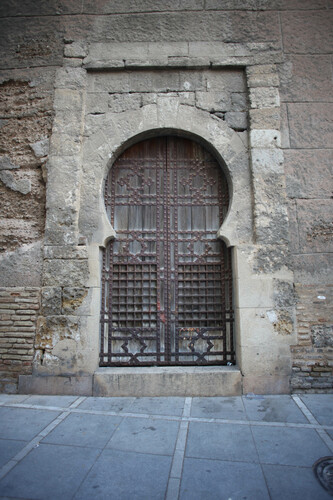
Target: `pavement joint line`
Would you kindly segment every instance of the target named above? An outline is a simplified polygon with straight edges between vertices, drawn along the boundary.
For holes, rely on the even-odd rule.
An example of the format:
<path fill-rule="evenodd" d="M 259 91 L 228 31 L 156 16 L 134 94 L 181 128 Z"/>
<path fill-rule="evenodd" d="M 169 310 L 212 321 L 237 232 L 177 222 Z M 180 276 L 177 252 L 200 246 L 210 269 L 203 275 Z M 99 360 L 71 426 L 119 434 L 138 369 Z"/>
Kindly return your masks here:
<path fill-rule="evenodd" d="M 307 407 L 300 397 L 296 395 L 292 395 L 292 398 L 297 405 L 309 421 L 309 422 L 313 424 L 317 424 L 321 425 L 319 423 L 311 412 Z"/>
<path fill-rule="evenodd" d="M 37 405 L 25 405 L 21 403 L 8 404 L 2 405 L 6 407 L 29 409 L 34 409 L 46 411 L 51 411 L 75 413 L 110 416 L 115 416 L 135 418 L 148 419 L 162 420 L 181 421 L 196 422 L 224 424 L 262 426 L 285 427 L 296 428 L 333 430 L 333 425 L 327 425 L 321 424 L 314 419 L 316 423 L 281 422 L 273 421 L 238 420 L 215 418 L 211 418 L 187 416 L 166 415 L 143 413 L 120 412 L 104 410 L 95 410 L 66 407 L 57 407 Z"/>
<path fill-rule="evenodd" d="M 300 397 L 296 395 L 292 395 L 292 397 L 294 401 L 298 406 L 311 423 L 316 426 L 316 430 L 318 434 L 325 443 L 328 448 L 329 448 L 332 453 L 333 451 L 333 441 L 330 436 L 329 436 L 325 430 L 329 428 L 328 426 L 324 426 L 320 424 L 309 409 L 307 408 L 306 404 L 302 401 Z M 315 424 L 319 424 L 319 426 L 318 426 Z"/>
<path fill-rule="evenodd" d="M 178 432 L 177 439 L 170 472 L 165 500 L 175 500 L 179 498 L 180 490 L 180 486 L 184 460 L 186 445 L 189 423 L 189 418 L 191 413 L 192 397 L 186 397 L 184 403 L 183 410 Z"/>
<path fill-rule="evenodd" d="M 69 409 L 73 409 L 78 407 L 81 403 L 87 399 L 87 397 L 85 396 L 80 396 L 82 397 L 78 397 L 69 407 Z"/>
<path fill-rule="evenodd" d="M 43 429 L 29 442 L 13 457 L 0 469 L 0 481 L 11 470 L 33 449 L 39 446 L 40 441 L 44 438 L 61 422 L 71 413 L 68 411 L 64 411 L 59 415 L 50 423 Z"/>

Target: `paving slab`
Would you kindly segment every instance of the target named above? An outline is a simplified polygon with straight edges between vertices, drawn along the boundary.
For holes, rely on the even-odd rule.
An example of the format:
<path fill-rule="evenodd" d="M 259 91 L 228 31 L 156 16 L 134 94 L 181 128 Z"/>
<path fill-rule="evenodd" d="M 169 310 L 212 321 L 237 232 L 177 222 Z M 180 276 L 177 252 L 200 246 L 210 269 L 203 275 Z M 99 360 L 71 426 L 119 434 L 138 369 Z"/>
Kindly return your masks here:
<path fill-rule="evenodd" d="M 259 458 L 256 450 L 250 428 L 248 426 L 244 426 L 229 424 L 223 424 L 194 422 L 190 422 L 185 456 L 195 458 L 203 458 L 225 460 L 231 460 L 245 462 L 259 462 Z"/>
<path fill-rule="evenodd" d="M 59 413 L 35 409 L 15 408 L 6 408 L 2 407 L 0 410 L 0 438 L 7 439 L 12 439 L 29 441 L 34 437 L 60 414 Z"/>
<path fill-rule="evenodd" d="M 10 460 L 26 445 L 26 441 L 8 440 L 4 439 L 0 439 L 0 468 L 4 465 Z"/>
<path fill-rule="evenodd" d="M 75 413 L 68 416 L 42 441 L 43 443 L 64 444 L 78 446 L 98 448 L 104 448 L 119 424 L 123 418 L 116 416 L 95 415 L 87 414 L 77 414 Z"/>
<path fill-rule="evenodd" d="M 309 423 L 304 415 L 293 400 L 287 395 L 282 395 L 276 396 L 263 396 L 259 399 L 258 397 L 243 397 L 243 401 L 247 415 L 249 420 L 269 422 L 278 422 L 301 423 Z"/>
<path fill-rule="evenodd" d="M 41 444 L 35 448 L 13 469 L 0 481 L 0 495 L 14 497 L 29 499 L 60 499 L 64 500 L 71 499 L 95 461 L 100 451 L 92 448 L 80 448 L 69 446 L 65 446 L 46 444 Z"/>
<path fill-rule="evenodd" d="M 25 404 L 29 404 L 33 405 L 42 406 L 58 407 L 63 408 L 70 406 L 77 398 L 77 396 L 57 396 L 49 395 L 45 396 L 33 395 L 28 397 L 24 401 Z"/>
<path fill-rule="evenodd" d="M 98 411 L 124 412 L 128 411 L 136 398 L 132 397 L 87 397 L 77 408 Z"/>
<path fill-rule="evenodd" d="M 146 419 L 125 418 L 116 430 L 114 434 L 108 443 L 107 448 L 119 449 L 125 451 L 133 451 L 143 453 L 166 455 L 173 455 L 179 428 L 179 422 L 175 421 L 169 421 L 160 419 L 158 420 L 152 418 Z"/>
<path fill-rule="evenodd" d="M 99 499 L 132 500 L 146 500 L 150 499 L 159 500 L 164 500 L 166 491 L 171 462 L 171 456 L 161 456 L 145 454 L 140 454 L 111 449 L 105 449 L 100 456 L 82 484 L 74 498 L 78 500 L 95 500 Z"/>
<path fill-rule="evenodd" d="M 210 418 L 215 418 L 231 420 L 246 420 L 247 418 L 242 399 L 239 397 L 204 397 L 200 398 L 193 398 L 191 412 L 191 416 L 195 417 Z"/>
<path fill-rule="evenodd" d="M 263 465 L 262 467 L 272 500 L 331 500 L 333 497 L 324 490 L 315 477 L 312 468 L 283 466 L 275 465 Z"/>
<path fill-rule="evenodd" d="M 143 397 L 139 398 L 136 398 L 131 407 L 131 412 L 136 413 L 141 413 L 153 415 L 170 415 L 181 416 L 184 406 L 185 398 L 181 397 Z"/>
<path fill-rule="evenodd" d="M 269 496 L 263 475 L 259 464 L 213 460 L 185 458 L 183 474 L 180 491 L 180 500 L 195 500 L 224 499 L 241 500 L 246 499 L 265 500 L 269 500 Z"/>
<path fill-rule="evenodd" d="M 29 396 L 28 395 L 14 394 L 15 395 L 9 394 L 0 394 L 0 404 L 5 403 L 9 403 L 13 404 L 17 403 L 21 403 L 26 400 Z"/>
<path fill-rule="evenodd" d="M 331 452 L 314 429 L 259 426 L 252 426 L 253 435 L 259 455 L 261 463 L 283 465 L 311 467 L 315 461 L 322 457 L 330 455 Z"/>
<path fill-rule="evenodd" d="M 323 425 L 333 425 L 333 394 L 307 394 L 300 396 L 303 402 L 311 412 L 318 422 Z"/>

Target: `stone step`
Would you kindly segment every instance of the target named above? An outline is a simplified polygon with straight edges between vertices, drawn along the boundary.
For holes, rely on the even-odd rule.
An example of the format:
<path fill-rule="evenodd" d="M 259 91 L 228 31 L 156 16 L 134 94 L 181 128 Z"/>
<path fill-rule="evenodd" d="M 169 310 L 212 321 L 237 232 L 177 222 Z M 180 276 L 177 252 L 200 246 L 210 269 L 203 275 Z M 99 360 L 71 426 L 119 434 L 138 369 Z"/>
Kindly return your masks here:
<path fill-rule="evenodd" d="M 242 394 L 241 372 L 237 367 L 215 366 L 207 366 L 203 367 L 120 367 L 100 368 L 95 371 L 93 378 L 93 396 L 133 396 L 137 397 L 172 396 L 233 396 Z"/>

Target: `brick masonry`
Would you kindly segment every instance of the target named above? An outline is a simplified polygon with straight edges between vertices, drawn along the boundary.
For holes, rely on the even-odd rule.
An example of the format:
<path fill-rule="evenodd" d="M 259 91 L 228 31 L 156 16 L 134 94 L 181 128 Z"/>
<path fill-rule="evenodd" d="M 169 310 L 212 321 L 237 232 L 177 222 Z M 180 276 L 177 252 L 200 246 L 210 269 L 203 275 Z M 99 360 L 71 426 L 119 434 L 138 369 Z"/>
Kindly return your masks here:
<path fill-rule="evenodd" d="M 16 392 L 16 387 L 18 375 L 23 374 L 30 374 L 32 371 L 32 366 L 37 315 L 40 307 L 40 289 L 36 287 L 16 287 L 14 288 L 0 288 L 0 391 L 11 392 Z"/>

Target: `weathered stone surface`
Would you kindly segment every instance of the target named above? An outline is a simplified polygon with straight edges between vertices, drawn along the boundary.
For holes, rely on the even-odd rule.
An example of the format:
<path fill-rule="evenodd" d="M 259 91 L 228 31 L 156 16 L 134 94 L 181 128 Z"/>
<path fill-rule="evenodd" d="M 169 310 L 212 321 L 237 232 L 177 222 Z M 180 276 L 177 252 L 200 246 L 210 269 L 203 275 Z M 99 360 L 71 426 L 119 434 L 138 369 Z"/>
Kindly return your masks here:
<path fill-rule="evenodd" d="M 16 169 L 20 168 L 19 165 L 14 164 L 8 156 L 1 156 L 0 159 L 0 170 L 9 170 Z"/>
<path fill-rule="evenodd" d="M 263 108 L 259 109 L 251 109 L 249 112 L 249 117 L 252 130 L 253 129 L 273 129 L 277 130 L 280 128 L 280 124 L 281 120 L 279 108 Z"/>
<path fill-rule="evenodd" d="M 227 112 L 225 115 L 225 120 L 228 125 L 232 128 L 237 131 L 243 131 L 247 129 L 247 113 L 243 112 Z"/>
<path fill-rule="evenodd" d="M 58 246 L 44 246 L 44 257 L 47 259 L 85 259 L 88 257 L 87 250 L 86 246 L 62 246 L 56 245 Z"/>
<path fill-rule="evenodd" d="M 304 10 L 326 9 L 326 0 L 316 0 L 316 3 L 311 0 L 206 0 L 206 9 L 218 9 L 233 10 L 235 9 L 248 10 Z"/>
<path fill-rule="evenodd" d="M 284 153 L 284 161 L 286 176 L 286 187 L 287 193 L 290 198 L 329 198 L 332 196 L 333 174 L 333 150 L 286 150 Z"/>
<path fill-rule="evenodd" d="M 279 148 L 281 144 L 281 139 L 279 130 L 263 130 L 255 129 L 250 132 L 250 143 L 252 148 L 269 149 Z"/>
<path fill-rule="evenodd" d="M 35 243 L 24 245 L 12 251 L 8 251 L 0 255 L 0 280 L 1 286 L 40 286 L 41 282 L 42 264 L 42 255 L 41 242 L 35 242 Z"/>
<path fill-rule="evenodd" d="M 315 284 L 332 283 L 333 279 L 333 257 L 332 253 L 319 253 L 313 254 L 297 254 L 292 257 L 292 261 L 295 278 L 295 282 L 302 283 L 306 285 Z"/>
<path fill-rule="evenodd" d="M 32 144 L 30 144 L 30 146 L 34 152 L 35 156 L 38 158 L 40 158 L 48 155 L 49 149 L 49 140 L 48 138 L 44 138 Z"/>
<path fill-rule="evenodd" d="M 57 395 L 61 394 L 66 395 L 71 395 L 92 396 L 92 384 L 93 376 L 45 376 L 21 375 L 19 379 L 18 393 L 23 394 L 36 394 Z"/>
<path fill-rule="evenodd" d="M 312 342 L 314 346 L 315 347 L 319 348 L 328 347 L 333 347 L 333 325 L 313 325 L 311 328 L 311 332 Z"/>
<path fill-rule="evenodd" d="M 70 314 L 74 312 L 81 306 L 84 299 L 88 293 L 88 288 L 70 288 L 64 287 L 62 293 L 62 310 L 63 314 Z"/>
<path fill-rule="evenodd" d="M 62 291 L 60 287 L 43 287 L 41 291 L 41 314 L 44 316 L 57 315 L 61 315 L 61 295 Z"/>
<path fill-rule="evenodd" d="M 214 112 L 218 111 L 225 112 L 231 110 L 231 97 L 230 93 L 226 92 L 202 92 L 198 91 L 195 93 L 196 97 L 196 106 L 200 109 L 202 109 L 210 112 Z"/>
<path fill-rule="evenodd" d="M 297 200 L 297 217 L 300 228 L 299 234 L 300 238 L 300 251 L 303 253 L 314 253 L 318 252 L 322 253 L 326 253 L 333 250 L 333 199 L 328 200 Z"/>
<path fill-rule="evenodd" d="M 308 12 L 285 12 L 281 14 L 284 49 L 287 53 L 312 54 L 319 53 L 323 53 L 323 47 L 326 48 L 332 47 L 332 41 L 333 34 L 331 29 L 333 22 L 333 11 L 312 12 L 310 16 Z"/>
<path fill-rule="evenodd" d="M 28 17 L 1 18 L 1 33 L 0 38 L 1 68 L 20 68 L 44 66 L 54 66 L 62 64 L 62 36 L 61 19 L 55 16 L 49 18 L 41 16 Z"/>
<path fill-rule="evenodd" d="M 84 13 L 103 14 L 130 13 L 131 12 L 160 12 L 172 10 L 198 10 L 204 8 L 204 0 L 164 0 L 162 5 L 157 5 L 155 0 L 143 0 L 138 3 L 136 0 L 114 0 L 110 1 L 92 0 L 86 0 L 84 6 Z"/>
<path fill-rule="evenodd" d="M 264 245 L 260 247 L 258 246 L 253 264 L 253 268 L 254 272 L 259 273 L 270 273 L 275 272 L 284 268 L 291 268 L 292 266 L 288 249 L 285 244 L 280 245 L 278 244 L 272 244 L 270 245 Z"/>
<path fill-rule="evenodd" d="M 86 284 L 89 275 L 88 264 L 86 260 L 70 260 L 60 259 L 48 260 L 48 259 L 44 261 L 44 269 L 43 282 L 44 286 L 56 286 L 77 287 L 83 286 Z"/>
<path fill-rule="evenodd" d="M 256 87 L 250 89 L 249 97 L 251 105 L 251 108 L 255 109 L 278 107 L 280 106 L 280 101 L 279 94 L 278 90 L 274 87 Z"/>
<path fill-rule="evenodd" d="M 24 2 L 18 2 L 15 0 L 2 0 L 0 8 L 0 13 L 1 17 L 10 16 L 45 16 L 67 14 L 78 14 L 81 12 L 82 4 L 81 0 L 73 0 L 69 3 L 65 0 L 59 0 L 56 2 L 50 2 L 47 0 L 41 0 L 37 3 L 32 0 L 27 0 Z"/>
<path fill-rule="evenodd" d="M 297 219 L 297 215 L 296 200 L 288 200 L 288 210 L 289 232 L 289 241 L 290 251 L 293 253 L 299 253 L 299 228 Z"/>
<path fill-rule="evenodd" d="M 292 148 L 302 148 L 306 149 L 313 148 L 331 148 L 333 143 L 333 103 L 290 103 L 288 106 L 288 111 L 290 131 L 290 142 Z"/>
<path fill-rule="evenodd" d="M 75 42 L 68 44 L 65 45 L 64 52 L 65 57 L 74 58 L 82 58 L 86 57 L 88 49 L 87 48 L 87 44 L 82 41 L 78 41 L 80 42 Z"/>
<path fill-rule="evenodd" d="M 281 82 L 280 95 L 282 101 L 294 101 L 301 102 L 318 101 L 329 102 L 333 100 L 333 86 L 330 68 L 330 56 L 326 55 L 289 55 L 288 62 L 280 66 L 280 74 Z"/>
<path fill-rule="evenodd" d="M 84 88 L 86 83 L 86 71 L 80 68 L 61 68 L 57 70 L 55 82 L 55 88 L 60 89 L 64 89 L 68 90 L 69 89 L 76 90 Z"/>
<path fill-rule="evenodd" d="M 137 109 L 141 107 L 142 103 L 141 94 L 137 93 L 128 95 L 122 94 L 114 94 L 110 95 L 108 101 L 108 105 L 111 111 L 116 113 L 126 111 L 130 109 Z"/>
<path fill-rule="evenodd" d="M 278 17 L 276 13 L 264 12 L 209 12 L 166 13 L 162 16 L 157 13 L 153 13 L 148 16 L 144 14 L 140 14 L 121 16 L 101 16 L 96 19 L 94 30 L 91 35 L 91 40 L 95 42 L 110 40 L 114 40 L 122 42 L 130 41 L 134 42 L 153 41 L 177 41 L 216 40 L 234 42 L 255 42 L 278 41 L 280 37 Z"/>
<path fill-rule="evenodd" d="M 31 190 L 31 183 L 29 179 L 15 179 L 14 175 L 10 172 L 5 170 L 1 170 L 3 171 L 0 171 L 0 179 L 3 183 L 5 186 L 14 191 L 16 191 L 25 195 L 29 193 Z"/>

